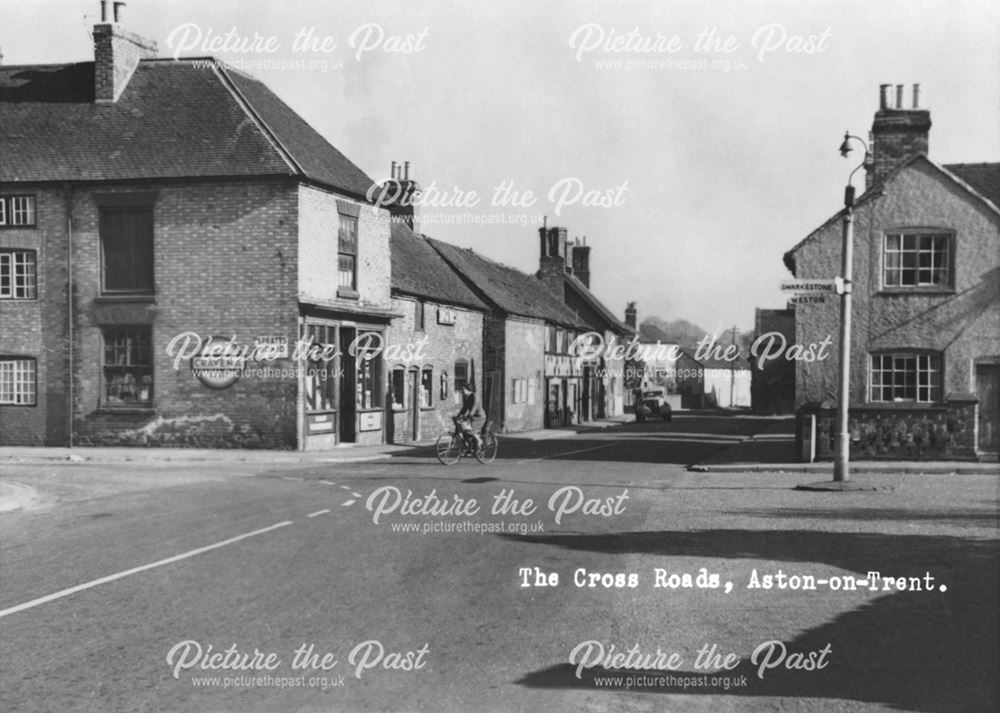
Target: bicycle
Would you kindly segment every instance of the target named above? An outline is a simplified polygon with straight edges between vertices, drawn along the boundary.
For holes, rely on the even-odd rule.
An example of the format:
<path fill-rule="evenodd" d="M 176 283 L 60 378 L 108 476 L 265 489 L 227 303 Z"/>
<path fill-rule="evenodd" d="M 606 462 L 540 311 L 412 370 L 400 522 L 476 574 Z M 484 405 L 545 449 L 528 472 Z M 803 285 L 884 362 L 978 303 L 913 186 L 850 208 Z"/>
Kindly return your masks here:
<path fill-rule="evenodd" d="M 455 427 L 455 431 L 442 433 L 436 442 L 436 454 L 439 461 L 444 465 L 454 465 L 463 457 L 473 456 L 482 464 L 489 464 L 495 459 L 498 449 L 498 440 L 494 433 L 488 428 L 489 421 L 485 422 L 480 431 L 480 446 L 476 449 L 474 436 L 462 428 L 461 419 L 452 417 Z"/>

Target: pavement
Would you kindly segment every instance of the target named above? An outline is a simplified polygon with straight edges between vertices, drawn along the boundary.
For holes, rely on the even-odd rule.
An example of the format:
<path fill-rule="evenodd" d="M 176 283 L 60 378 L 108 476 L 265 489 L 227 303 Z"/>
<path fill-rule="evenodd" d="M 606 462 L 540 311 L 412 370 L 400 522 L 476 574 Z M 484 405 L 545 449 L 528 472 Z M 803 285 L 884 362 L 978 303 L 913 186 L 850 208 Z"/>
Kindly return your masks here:
<path fill-rule="evenodd" d="M 361 463 L 398 457 L 424 450 L 435 445 L 432 440 L 402 445 L 367 445 L 345 444 L 324 451 L 296 451 L 221 449 L 124 448 L 118 447 L 0 447 L 0 466 L 62 463 L 99 464 L 141 463 L 211 463 L 267 465 L 313 465 Z M 832 462 L 803 463 L 794 461 L 793 420 L 786 418 L 773 418 L 761 431 L 741 439 L 738 443 L 721 448 L 706 459 L 688 465 L 688 470 L 695 473 L 788 473 L 815 474 L 818 481 L 832 475 Z M 997 474 L 1000 470 L 997 463 L 918 461 L 857 461 L 850 464 L 850 472 L 860 474 Z M 591 422 L 569 428 L 549 429 L 503 434 L 500 438 L 524 441 L 545 441 L 598 432 L 630 423 L 634 417 L 628 415 Z M 38 494 L 28 485 L 0 480 L 0 512 L 30 508 L 38 499 Z M 711 412 L 716 416 L 736 416 L 740 414 Z M 685 412 L 682 417 L 702 414 Z"/>

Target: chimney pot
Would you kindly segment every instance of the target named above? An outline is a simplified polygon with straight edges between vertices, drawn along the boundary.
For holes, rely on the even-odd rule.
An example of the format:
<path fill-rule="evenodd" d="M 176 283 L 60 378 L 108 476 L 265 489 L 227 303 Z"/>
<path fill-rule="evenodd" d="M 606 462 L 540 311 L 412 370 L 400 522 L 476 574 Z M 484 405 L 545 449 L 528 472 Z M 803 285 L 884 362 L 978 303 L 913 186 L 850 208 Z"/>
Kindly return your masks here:
<path fill-rule="evenodd" d="M 913 108 L 917 110 L 920 106 L 919 102 L 920 96 L 920 83 L 913 83 Z"/>
<path fill-rule="evenodd" d="M 101 23 L 108 23 L 108 14 L 109 4 L 110 0 L 101 0 Z"/>
<path fill-rule="evenodd" d="M 391 161 L 390 177 L 394 179 L 396 178 L 396 161 Z"/>
<path fill-rule="evenodd" d="M 884 110 L 890 108 L 890 100 L 891 84 L 880 84 L 880 109 Z"/>
<path fill-rule="evenodd" d="M 404 180 L 409 180 L 409 169 L 410 163 L 411 162 L 407 161 L 403 163 L 405 168 L 404 173 L 404 177 L 403 175 Z"/>
<path fill-rule="evenodd" d="M 904 85 L 900 84 L 896 86 L 896 109 L 904 109 L 903 103 Z"/>
<path fill-rule="evenodd" d="M 126 4 L 125 0 L 115 0 L 113 5 L 114 11 L 114 22 L 119 23 L 123 22 L 123 11 Z"/>

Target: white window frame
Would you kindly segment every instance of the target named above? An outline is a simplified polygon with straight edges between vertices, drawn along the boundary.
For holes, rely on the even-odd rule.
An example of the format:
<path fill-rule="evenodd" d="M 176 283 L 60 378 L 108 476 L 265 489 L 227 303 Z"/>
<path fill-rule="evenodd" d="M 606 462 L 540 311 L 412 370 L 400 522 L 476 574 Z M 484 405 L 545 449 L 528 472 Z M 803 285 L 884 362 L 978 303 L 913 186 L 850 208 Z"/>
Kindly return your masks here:
<path fill-rule="evenodd" d="M 9 225 L 12 227 L 32 227 L 36 225 L 35 202 L 35 196 L 31 195 L 13 195 L 5 198 L 9 203 Z M 21 221 L 17 220 L 19 215 L 23 215 L 25 219 Z"/>
<path fill-rule="evenodd" d="M 0 300 L 37 300 L 37 258 L 35 250 L 7 249 L 0 249 Z"/>
<path fill-rule="evenodd" d="M 881 255 L 881 281 L 883 289 L 889 291 L 928 290 L 946 290 L 952 288 L 954 278 L 953 264 L 955 232 L 942 229 L 900 229 L 886 232 L 883 236 Z M 924 239 L 932 240 L 936 238 L 943 238 L 945 242 L 943 253 L 943 264 L 938 264 L 936 258 L 938 251 L 931 247 L 925 249 L 920 246 Z M 913 271 L 915 279 L 915 283 L 903 283 L 903 275 Z M 899 240 L 899 248 L 890 250 L 889 243 L 894 237 Z M 931 281 L 920 281 L 921 272 L 931 272 Z M 906 255 L 912 255 L 914 264 L 910 266 L 904 266 L 904 260 Z M 921 256 L 929 256 L 930 266 L 921 266 Z M 890 270 L 898 276 L 899 281 L 894 283 L 889 280 Z M 933 282 L 934 275 L 943 273 L 944 277 L 943 282 Z M 898 255 L 897 264 L 890 265 L 890 255 Z M 908 250 L 905 244 L 908 238 L 916 244 Z"/>
<path fill-rule="evenodd" d="M 921 351 L 894 351 L 873 353 L 869 355 L 868 375 L 868 395 L 870 403 L 913 403 L 928 404 L 939 403 L 943 397 L 943 385 L 944 375 L 943 358 L 940 353 Z M 898 396 L 892 393 L 900 389 L 913 391 L 914 397 Z M 886 390 L 890 391 L 891 398 L 885 399 Z M 901 379 L 896 374 L 902 374 L 902 384 L 898 383 Z M 912 362 L 912 376 L 908 369 Z M 885 359 L 890 360 L 887 369 Z"/>
<path fill-rule="evenodd" d="M 37 406 L 37 364 L 35 358 L 13 357 L 0 357 L 0 405 L 9 406 Z"/>

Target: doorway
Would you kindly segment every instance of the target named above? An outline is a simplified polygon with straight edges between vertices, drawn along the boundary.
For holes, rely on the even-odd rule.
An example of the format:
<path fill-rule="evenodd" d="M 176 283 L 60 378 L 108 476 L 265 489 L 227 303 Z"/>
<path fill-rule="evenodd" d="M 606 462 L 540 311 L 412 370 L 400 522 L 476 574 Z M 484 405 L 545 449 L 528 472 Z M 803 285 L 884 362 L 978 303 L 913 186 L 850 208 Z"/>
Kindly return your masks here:
<path fill-rule="evenodd" d="M 998 433 L 998 424 L 1000 424 L 1000 364 L 981 364 L 976 366 L 976 391 L 979 401 L 977 415 L 978 437 L 977 450 L 984 455 L 996 456 L 1000 447 L 1000 433 Z"/>
<path fill-rule="evenodd" d="M 340 416 L 339 420 L 340 442 L 347 443 L 352 443 L 356 441 L 356 422 L 357 386 L 355 358 L 350 353 L 350 347 L 356 338 L 356 328 L 342 327 L 340 333 L 341 372 L 340 377 Z"/>

